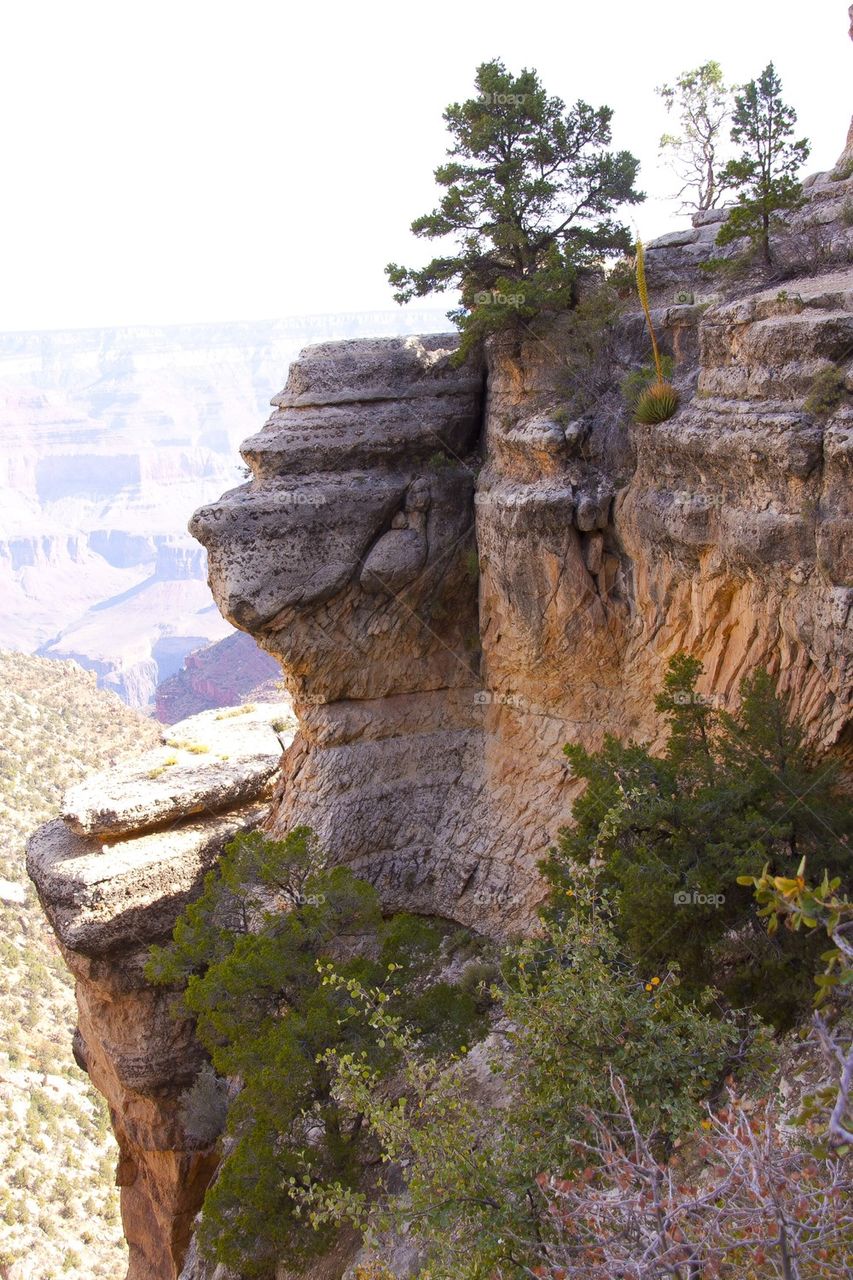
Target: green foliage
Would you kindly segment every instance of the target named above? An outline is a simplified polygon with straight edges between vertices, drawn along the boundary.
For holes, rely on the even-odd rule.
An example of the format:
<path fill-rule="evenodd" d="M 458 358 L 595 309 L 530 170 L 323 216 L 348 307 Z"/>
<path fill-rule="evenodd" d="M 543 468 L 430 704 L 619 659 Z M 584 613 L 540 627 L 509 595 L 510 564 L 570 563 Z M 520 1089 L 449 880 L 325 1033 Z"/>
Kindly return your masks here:
<path fill-rule="evenodd" d="M 808 883 L 805 877 L 806 859 L 803 858 L 794 876 L 776 876 L 765 866 L 760 876 L 739 877 L 740 883 L 753 889 L 770 934 L 776 934 L 781 920 L 789 931 L 823 930 L 833 945 L 820 956 L 824 968 L 814 978 L 817 990 L 815 1006 L 834 1006 L 835 1026 L 816 1013 L 814 1022 L 818 1041 L 831 1072 L 831 1082 L 803 1098 L 799 1123 L 813 1125 L 816 1119 L 825 1122 L 826 1152 L 847 1157 L 853 1150 L 853 1039 L 850 1027 L 849 1013 L 853 992 L 853 904 L 845 891 L 840 893 L 841 877 L 830 878 L 825 870 L 821 883 Z"/>
<path fill-rule="evenodd" d="M 563 319 L 559 328 L 549 333 L 548 340 L 552 346 L 558 344 L 563 366 L 560 388 L 570 402 L 557 412 L 567 421 L 595 408 L 609 388 L 612 371 L 612 337 L 617 318 L 625 308 L 625 303 L 612 281 L 612 274 L 582 291 L 576 305 Z"/>
<path fill-rule="evenodd" d="M 837 182 L 845 181 L 853 175 L 853 156 L 850 156 L 841 164 L 836 167 L 830 174 L 830 180 Z"/>
<path fill-rule="evenodd" d="M 772 265 L 770 234 L 779 213 L 795 210 L 802 205 L 802 188 L 796 175 L 811 153 L 807 139 L 791 141 L 797 117 L 794 109 L 783 102 L 781 82 L 771 61 L 757 80 L 750 81 L 736 96 L 731 140 L 742 148 L 740 156 L 729 162 L 723 173 L 724 182 L 738 190 L 737 202 L 718 233 L 716 243 L 723 246 L 746 236 L 754 248 L 760 250 L 767 265 Z"/>
<path fill-rule="evenodd" d="M 673 386 L 665 382 L 656 382 L 639 396 L 634 411 L 635 420 L 642 425 L 656 425 L 671 419 L 679 409 L 679 394 Z"/>
<path fill-rule="evenodd" d="M 725 189 L 720 158 L 724 131 L 731 113 L 732 92 L 725 83 L 720 63 L 711 60 L 678 76 L 673 85 L 662 85 L 656 91 L 663 100 L 668 111 L 677 113 L 680 131 L 676 134 L 665 134 L 660 138 L 659 149 L 669 162 L 682 184 L 675 197 L 683 201 L 682 208 L 696 212 L 716 207 Z"/>
<path fill-rule="evenodd" d="M 698 1119 L 700 1102 L 720 1074 L 735 1035 L 733 1027 L 706 1012 L 707 995 L 692 1005 L 675 998 L 676 976 L 670 972 L 647 987 L 626 960 L 609 925 L 607 903 L 592 885 L 578 882 L 576 910 L 540 938 L 509 949 L 503 957 L 503 983 L 495 991 L 505 1017 L 501 1051 L 489 1060 L 498 1077 L 479 1095 L 464 1057 L 446 1069 L 425 1058 L 411 1029 L 391 1010 L 384 994 L 330 973 L 328 980 L 364 1011 L 376 1035 L 393 1045 L 402 1069 L 389 1091 L 364 1053 L 334 1052 L 326 1056 L 335 1081 L 335 1092 L 352 1116 L 363 1116 L 378 1143 L 383 1163 L 402 1164 L 406 1172 L 406 1203 L 387 1198 L 376 1228 L 406 1222 L 429 1254 L 422 1273 L 432 1280 L 482 1280 L 498 1274 L 509 1280 L 528 1275 L 549 1228 L 538 1190 L 543 1172 L 568 1176 L 590 1162 L 578 1145 L 591 1135 L 590 1108 L 611 1109 L 610 1072 L 624 1079 L 639 1116 L 656 1130 L 658 1146 L 665 1150 L 683 1129 Z M 367 1223 L 368 1201 L 341 1183 L 302 1185 L 305 1212 L 319 1227 L 348 1218 L 363 1228 Z M 492 1102 L 497 1084 L 504 1096 Z"/>
<path fill-rule="evenodd" d="M 634 186 L 639 163 L 629 152 L 610 152 L 612 111 L 608 107 L 594 108 L 581 100 L 568 110 L 561 99 L 547 95 L 535 71 L 525 69 L 516 77 L 495 59 L 476 69 L 477 96 L 449 106 L 443 115 L 451 134 L 450 159 L 435 170 L 436 183 L 445 190 L 436 209 L 412 222 L 412 233 L 423 239 L 453 237 L 455 248 L 416 270 L 391 263 L 386 269 L 398 303 L 453 287 L 461 290 L 461 308 L 449 314 L 463 331 L 462 356 L 486 333 L 515 328 L 544 312 L 561 312 L 576 304 L 578 274 L 612 254 L 629 249 L 627 229 L 612 217 L 617 206 L 643 199 Z"/>
<path fill-rule="evenodd" d="M 249 1277 L 271 1275 L 278 1261 L 297 1268 L 329 1243 L 331 1230 L 315 1231 L 299 1215 L 290 1180 L 337 1178 L 354 1192 L 361 1178 L 361 1125 L 343 1115 L 333 1096 L 325 1054 L 359 1051 L 382 1076 L 394 1067 L 393 1047 L 378 1040 L 343 990 L 323 981 L 323 972 L 333 962 L 342 979 L 389 989 L 390 1006 L 414 1026 L 423 1053 L 448 1054 L 484 1030 L 484 1006 L 477 992 L 442 979 L 446 950 L 444 931 L 426 919 L 402 914 L 383 920 L 375 890 L 342 867 L 329 868 L 311 830 L 301 826 L 279 841 L 255 832 L 237 838 L 228 847 L 219 867 L 207 876 L 201 897 L 187 908 L 175 927 L 172 945 L 153 949 L 146 971 L 152 982 L 181 987 L 180 1005 L 196 1019 L 197 1033 L 219 1077 L 238 1077 L 242 1087 L 226 1113 L 226 1158 L 205 1200 L 199 1239 L 204 1254 Z M 207 1102 L 202 1120 L 211 1119 Z"/>
<path fill-rule="evenodd" d="M 633 409 L 635 420 L 642 425 L 654 425 L 666 421 L 676 414 L 679 404 L 679 395 L 675 388 L 665 380 L 663 357 L 658 344 L 651 313 L 645 270 L 645 256 L 643 244 L 638 240 L 636 246 L 636 276 L 637 290 L 650 336 L 655 375 L 655 380 L 638 393 Z"/>
<path fill-rule="evenodd" d="M 803 858 L 794 876 L 775 876 L 766 865 L 760 876 L 742 876 L 738 882 L 754 889 L 755 899 L 760 907 L 759 915 L 767 920 L 768 933 L 775 934 L 781 920 L 789 930 L 823 928 L 835 945 L 820 957 L 825 963 L 824 971 L 814 979 L 818 989 L 814 1003 L 823 1004 L 834 987 L 853 987 L 853 942 L 847 942 L 844 933 L 853 921 L 853 905 L 845 895 L 838 893 L 842 877 L 830 878 L 826 870 L 819 884 L 808 884 L 805 878 L 806 859 Z"/>
<path fill-rule="evenodd" d="M 830 364 L 821 369 L 812 382 L 804 406 L 805 412 L 818 416 L 825 416 L 831 414 L 843 403 L 846 392 L 845 380 L 842 371 L 835 365 Z"/>
<path fill-rule="evenodd" d="M 657 372 L 654 363 L 650 362 L 628 373 L 621 383 L 621 392 L 626 405 L 633 415 L 642 396 L 656 380 Z M 664 379 L 668 381 L 672 376 L 674 369 L 674 362 L 671 356 L 663 354 L 661 358 L 661 363 Z"/>
<path fill-rule="evenodd" d="M 616 931 L 633 957 L 660 968 L 677 961 L 687 993 L 703 989 L 709 973 L 734 1007 L 749 1007 L 780 1026 L 788 1025 L 808 1001 L 808 961 L 815 947 L 800 934 L 768 939 L 755 921 L 749 894 L 735 885 L 735 879 L 765 860 L 781 875 L 796 867 L 805 852 L 818 872 L 845 873 L 851 869 L 850 833 L 853 829 L 850 808 L 838 794 L 836 766 L 812 761 L 784 697 L 777 694 L 767 672 L 760 671 L 742 683 L 737 712 L 729 714 L 696 691 L 702 664 L 680 654 L 670 664 L 656 707 L 669 724 L 669 738 L 663 754 L 608 736 L 600 752 L 588 752 L 578 745 L 564 748 L 576 775 L 588 784 L 574 808 L 575 825 L 562 833 L 544 868 L 557 896 L 572 886 L 578 865 L 601 864 L 603 880 L 614 894 Z"/>

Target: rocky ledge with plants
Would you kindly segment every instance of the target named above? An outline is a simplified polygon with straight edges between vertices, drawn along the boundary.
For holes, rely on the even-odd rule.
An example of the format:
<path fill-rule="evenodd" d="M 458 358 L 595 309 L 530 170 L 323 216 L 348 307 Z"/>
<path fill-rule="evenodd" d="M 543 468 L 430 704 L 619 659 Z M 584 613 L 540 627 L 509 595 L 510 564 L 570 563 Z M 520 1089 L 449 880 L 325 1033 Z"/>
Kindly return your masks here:
<path fill-rule="evenodd" d="M 211 586 L 222 613 L 281 662 L 299 724 L 276 766 L 240 808 L 197 819 L 198 786 L 123 846 L 121 797 L 65 811 L 81 828 L 103 810 L 113 826 L 83 835 L 61 824 L 33 838 L 32 869 L 78 980 L 82 1058 L 113 1105 L 132 1280 L 220 1280 L 225 1275 L 515 1278 L 834 1276 L 850 1264 L 847 913 L 851 627 L 850 487 L 853 432 L 853 275 L 847 162 L 798 186 L 790 168 L 799 153 L 791 112 L 781 112 L 777 169 L 756 170 L 746 121 L 740 139 L 738 216 L 709 204 L 689 230 L 646 247 L 641 298 L 632 263 L 611 270 L 603 257 L 632 244 L 617 208 L 638 198 L 633 157 L 610 149 L 610 111 L 548 98 L 535 75 L 482 66 L 477 97 L 447 110 L 456 155 L 436 174 L 444 196 L 414 233 L 456 236 L 457 251 L 421 270 L 389 268 L 401 295 L 460 285 L 462 335 L 322 344 L 299 356 L 265 426 L 242 446 L 250 478 L 192 516 L 191 530 L 208 550 Z M 740 114 L 785 106 L 773 67 L 741 90 Z M 643 394 L 669 384 L 666 413 L 637 412 Z M 175 757 L 150 761 L 147 782 L 167 789 Z M 759 906 L 790 926 L 767 935 L 751 901 Z M 812 978 L 825 995 L 819 1022 L 808 1021 Z"/>

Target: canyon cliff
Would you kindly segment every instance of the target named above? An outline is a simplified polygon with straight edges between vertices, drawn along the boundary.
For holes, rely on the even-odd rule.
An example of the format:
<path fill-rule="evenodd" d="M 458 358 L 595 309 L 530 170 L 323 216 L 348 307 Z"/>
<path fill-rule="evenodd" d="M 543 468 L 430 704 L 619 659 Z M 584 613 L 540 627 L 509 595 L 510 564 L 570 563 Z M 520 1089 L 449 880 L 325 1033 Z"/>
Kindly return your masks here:
<path fill-rule="evenodd" d="M 649 358 L 643 315 L 625 311 L 590 355 L 571 315 L 531 331 L 491 339 L 484 354 L 457 365 L 453 335 L 344 341 L 308 347 L 294 364 L 267 424 L 241 447 L 251 479 L 195 512 L 190 528 L 207 551 L 211 589 L 223 615 L 281 663 L 299 722 L 294 738 L 258 751 L 231 747 L 241 717 L 219 718 L 212 747 L 232 763 L 163 793 L 163 777 L 148 779 L 145 804 L 122 817 L 122 782 L 106 774 L 65 806 L 65 819 L 39 831 L 31 844 L 30 872 L 79 984 L 78 1056 L 109 1100 L 123 1155 L 119 1171 L 133 1280 L 174 1280 L 184 1264 L 192 1223 L 216 1159 L 181 1133 L 176 1101 L 201 1061 L 189 1025 L 168 1020 L 168 995 L 147 988 L 141 969 L 149 942 L 162 940 L 232 831 L 257 823 L 276 835 L 308 822 L 332 857 L 377 884 L 385 906 L 438 915 L 500 938 L 529 925 L 541 893 L 536 864 L 567 820 L 578 788 L 560 750 L 567 741 L 597 748 L 606 733 L 655 742 L 661 734 L 651 699 L 670 656 L 685 649 L 704 663 L 701 693 L 725 704 L 748 673 L 764 665 L 788 694 L 815 750 L 843 755 L 850 750 L 851 555 L 850 475 L 853 452 L 853 181 L 843 167 L 807 182 L 807 201 L 779 242 L 785 276 L 711 284 L 699 264 L 713 254 L 718 214 L 648 247 L 655 325 L 673 361 L 682 407 L 668 423 L 648 428 L 631 421 L 619 388 L 624 375 Z M 841 388 L 831 407 L 806 409 L 816 374 L 836 367 Z M 205 1267 L 190 1259 L 183 1275 L 201 1278 Z M 171 729 L 174 738 L 202 733 L 197 725 Z"/>
<path fill-rule="evenodd" d="M 849 725 L 851 400 L 826 417 L 807 413 L 802 405 L 820 368 L 840 361 L 850 387 L 853 350 L 853 273 L 848 267 L 708 304 L 671 302 L 660 289 L 654 318 L 673 357 L 683 408 L 669 423 L 647 429 L 628 421 L 618 388 L 623 375 L 646 357 L 642 317 L 627 315 L 617 324 L 605 379 L 590 411 L 566 422 L 572 389 L 572 318 L 540 335 L 493 340 L 486 363 L 455 366 L 450 335 L 311 347 L 294 367 L 268 426 L 242 446 L 253 480 L 196 513 L 190 528 L 208 549 L 211 586 L 222 612 L 282 662 L 301 725 L 287 754 L 268 825 L 275 833 L 308 822 L 335 856 L 380 886 L 389 906 L 409 906 L 501 934 L 526 924 L 538 897 L 536 863 L 569 817 L 576 786 L 560 756 L 565 741 L 597 748 L 606 732 L 648 740 L 657 734 L 651 696 L 671 655 L 685 649 L 704 662 L 703 695 L 727 702 L 746 674 L 763 664 L 776 677 L 820 750 L 843 750 Z M 695 240 L 649 251 L 652 276 L 677 276 L 671 258 L 682 255 L 689 275 Z M 812 192 L 842 199 L 851 180 Z"/>

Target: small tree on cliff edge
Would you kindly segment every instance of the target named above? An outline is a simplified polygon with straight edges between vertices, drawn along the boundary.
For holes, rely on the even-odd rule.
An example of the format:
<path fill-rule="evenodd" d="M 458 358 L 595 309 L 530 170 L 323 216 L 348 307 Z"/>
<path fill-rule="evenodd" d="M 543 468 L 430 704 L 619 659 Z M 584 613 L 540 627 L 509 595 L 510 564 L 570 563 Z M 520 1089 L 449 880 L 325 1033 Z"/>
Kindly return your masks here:
<path fill-rule="evenodd" d="M 724 183 L 739 188 L 738 201 L 717 236 L 717 244 L 722 246 L 746 236 L 761 252 L 766 265 L 772 265 L 770 235 L 777 213 L 798 209 L 802 201 L 802 188 L 795 176 L 810 154 L 809 140 L 791 141 L 797 118 L 795 110 L 783 102 L 781 81 L 771 61 L 758 79 L 750 82 L 736 95 L 731 135 L 733 142 L 743 147 L 741 156 L 729 162 L 723 173 Z"/>
<path fill-rule="evenodd" d="M 547 96 L 535 71 L 525 69 L 516 78 L 497 60 L 481 64 L 476 73 L 477 96 L 449 106 L 444 114 L 452 139 L 448 162 L 435 169 L 436 182 L 445 190 L 438 208 L 412 222 L 412 233 L 423 238 L 455 237 L 455 249 L 417 270 L 392 263 L 385 268 L 399 304 L 435 292 L 459 287 L 462 306 L 448 314 L 463 332 L 462 354 L 483 334 L 516 326 L 542 312 L 567 310 L 576 303 L 578 272 L 611 254 L 626 252 L 632 247 L 628 230 L 612 217 L 617 205 L 638 203 L 645 197 L 634 188 L 639 161 L 627 151 L 610 152 L 612 110 L 578 101 L 568 112 L 562 99 Z"/>
<path fill-rule="evenodd" d="M 670 113 L 675 113 L 679 121 L 678 134 L 666 133 L 660 138 L 659 149 L 682 184 L 674 198 L 682 200 L 682 210 L 696 212 L 716 207 L 725 191 L 720 154 L 727 125 L 731 115 L 731 90 L 725 82 L 720 63 L 711 60 L 694 69 L 682 72 L 672 85 L 666 83 L 655 89 Z"/>

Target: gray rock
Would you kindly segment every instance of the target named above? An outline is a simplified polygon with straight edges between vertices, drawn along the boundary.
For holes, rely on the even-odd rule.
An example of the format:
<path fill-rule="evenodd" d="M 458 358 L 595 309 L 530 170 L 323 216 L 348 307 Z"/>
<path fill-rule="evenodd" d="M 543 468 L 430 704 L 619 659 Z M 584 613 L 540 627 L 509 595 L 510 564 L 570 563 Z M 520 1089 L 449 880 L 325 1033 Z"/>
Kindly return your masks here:
<path fill-rule="evenodd" d="M 669 233 L 650 241 L 646 249 L 653 250 L 685 246 L 695 243 L 698 239 L 698 233 L 695 227 Z"/>
<path fill-rule="evenodd" d="M 604 529 L 607 524 L 612 496 L 612 492 L 606 489 L 583 493 L 577 497 L 575 521 L 578 529 L 582 532 L 589 532 L 596 529 Z"/>
<path fill-rule="evenodd" d="M 715 226 L 725 221 L 731 206 L 729 206 L 698 211 L 693 215 L 692 220 L 694 228 L 699 228 L 711 225 Z"/>
<path fill-rule="evenodd" d="M 219 813 L 259 798 L 269 790 L 284 747 L 293 737 L 293 725 L 288 704 L 266 704 L 252 709 L 234 711 L 208 711 L 173 725 L 165 735 L 165 746 L 146 753 L 130 767 L 112 769 L 93 775 L 68 791 L 63 799 L 61 815 L 68 829 L 79 835 L 121 835 L 137 832 L 193 815 Z M 271 725 L 281 717 L 289 718 L 291 728 L 280 737 Z"/>
<path fill-rule="evenodd" d="M 224 846 L 234 835 L 257 824 L 265 812 L 265 805 L 248 805 L 229 814 L 182 822 L 165 832 L 157 831 L 104 844 L 97 836 L 82 837 L 73 833 L 60 819 L 38 828 L 28 843 L 27 868 L 51 924 L 64 947 L 87 956 L 99 956 L 167 937 L 183 907 L 198 894 L 205 872 L 212 866 Z"/>
<path fill-rule="evenodd" d="M 403 511 L 396 514 L 392 521 L 392 529 L 380 537 L 366 557 L 360 580 L 361 586 L 369 592 L 384 590 L 391 594 L 397 593 L 413 581 L 426 562 L 428 548 L 427 539 L 427 515 L 430 505 L 430 487 L 428 479 L 422 478 L 413 482 L 406 494 Z"/>

